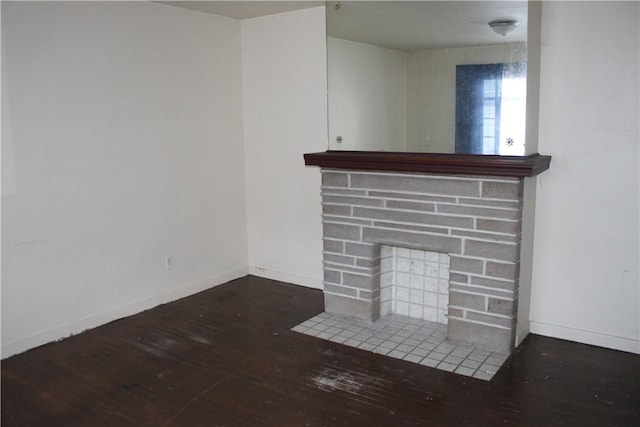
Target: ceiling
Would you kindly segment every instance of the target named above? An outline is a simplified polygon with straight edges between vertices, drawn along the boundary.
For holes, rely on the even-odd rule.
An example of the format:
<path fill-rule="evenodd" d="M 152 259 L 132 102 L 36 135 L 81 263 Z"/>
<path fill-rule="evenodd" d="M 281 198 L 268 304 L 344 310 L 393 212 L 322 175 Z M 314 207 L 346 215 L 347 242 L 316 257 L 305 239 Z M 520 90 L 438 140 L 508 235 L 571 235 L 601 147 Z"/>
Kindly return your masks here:
<path fill-rule="evenodd" d="M 254 1 L 237 0 L 233 1 L 158 1 L 154 2 L 193 10 L 237 19 L 247 19 L 274 14 L 281 13 L 324 5 L 324 1 L 299 0 L 295 1 L 284 1 L 272 0 Z"/>
<path fill-rule="evenodd" d="M 407 51 L 421 50 L 425 49 L 481 45 L 526 41 L 527 25 L 527 1 L 333 1 L 327 3 L 327 32 L 329 36 Z M 501 36 L 493 32 L 487 22 L 497 19 L 516 19 L 520 24 L 514 32 L 506 36 Z"/>
<path fill-rule="evenodd" d="M 377 1 L 337 1 L 327 1 L 327 35 L 339 38 L 406 51 L 422 50 L 426 49 L 494 44 L 526 41 L 527 25 L 527 1 L 485 1 L 481 0 L 469 1 L 405 1 L 399 0 Z M 246 19 L 325 5 L 324 1 L 301 0 L 293 1 L 266 0 L 260 1 L 234 0 L 236 1 L 156 1 L 158 3 L 239 19 Z M 488 22 L 497 19 L 514 19 L 520 23 L 519 27 L 512 33 L 504 37 L 496 34 L 488 27 Z"/>

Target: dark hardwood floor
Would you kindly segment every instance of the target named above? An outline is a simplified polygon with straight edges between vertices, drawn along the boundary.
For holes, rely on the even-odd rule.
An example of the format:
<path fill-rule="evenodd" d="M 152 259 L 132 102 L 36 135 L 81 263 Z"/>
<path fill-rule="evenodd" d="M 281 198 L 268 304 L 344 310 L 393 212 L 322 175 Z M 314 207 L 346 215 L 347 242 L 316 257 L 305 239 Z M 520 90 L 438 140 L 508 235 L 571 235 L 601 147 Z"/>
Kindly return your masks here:
<path fill-rule="evenodd" d="M 529 336 L 489 383 L 332 343 L 290 331 L 291 327 L 322 311 L 322 292 L 249 276 L 189 297 L 2 361 L 1 396 L 2 426 L 434 426 L 640 426 L 640 356 L 533 335 Z"/>

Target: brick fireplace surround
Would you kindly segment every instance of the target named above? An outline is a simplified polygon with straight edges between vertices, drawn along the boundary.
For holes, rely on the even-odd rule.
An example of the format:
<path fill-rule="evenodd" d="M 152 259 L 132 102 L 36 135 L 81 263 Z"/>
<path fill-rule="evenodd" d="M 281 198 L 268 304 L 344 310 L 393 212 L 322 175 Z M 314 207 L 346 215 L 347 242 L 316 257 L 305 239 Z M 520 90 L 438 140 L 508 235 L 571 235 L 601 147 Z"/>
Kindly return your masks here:
<path fill-rule="evenodd" d="M 464 168 L 450 174 L 414 173 L 389 171 L 350 169 L 341 165 L 337 168 L 305 156 L 307 163 L 322 166 L 323 254 L 325 311 L 375 321 L 380 315 L 380 246 L 385 245 L 444 253 L 450 255 L 448 323 L 448 339 L 480 346 L 496 351 L 509 352 L 514 348 L 518 303 L 524 176 L 540 173 L 531 171 L 510 176 L 478 175 L 464 175 Z M 551 158 L 545 159 L 547 168 Z"/>

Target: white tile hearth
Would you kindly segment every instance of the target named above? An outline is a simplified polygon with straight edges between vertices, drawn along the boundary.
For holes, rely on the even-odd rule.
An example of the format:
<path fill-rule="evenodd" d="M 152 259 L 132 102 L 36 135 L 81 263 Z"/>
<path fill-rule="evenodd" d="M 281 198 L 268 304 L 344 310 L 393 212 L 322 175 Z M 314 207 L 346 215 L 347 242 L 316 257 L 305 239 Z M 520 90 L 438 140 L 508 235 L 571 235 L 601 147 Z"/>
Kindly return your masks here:
<path fill-rule="evenodd" d="M 509 356 L 505 353 L 493 352 L 466 344 L 453 342 L 447 339 L 447 325 L 390 313 L 373 322 L 324 312 L 292 328 L 293 331 L 368 351 L 422 365 L 486 381 L 490 380 Z"/>

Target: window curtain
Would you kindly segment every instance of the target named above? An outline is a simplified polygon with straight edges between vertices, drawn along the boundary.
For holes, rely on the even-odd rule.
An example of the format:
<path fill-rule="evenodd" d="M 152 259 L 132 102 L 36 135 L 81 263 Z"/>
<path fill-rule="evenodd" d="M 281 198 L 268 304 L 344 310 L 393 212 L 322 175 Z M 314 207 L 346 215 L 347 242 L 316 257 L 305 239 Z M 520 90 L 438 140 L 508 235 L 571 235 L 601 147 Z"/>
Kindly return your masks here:
<path fill-rule="evenodd" d="M 503 72 L 507 64 L 479 64 L 475 65 L 457 65 L 456 70 L 456 110 L 455 133 L 455 152 L 466 154 L 497 154 L 499 149 L 500 105 Z"/>

